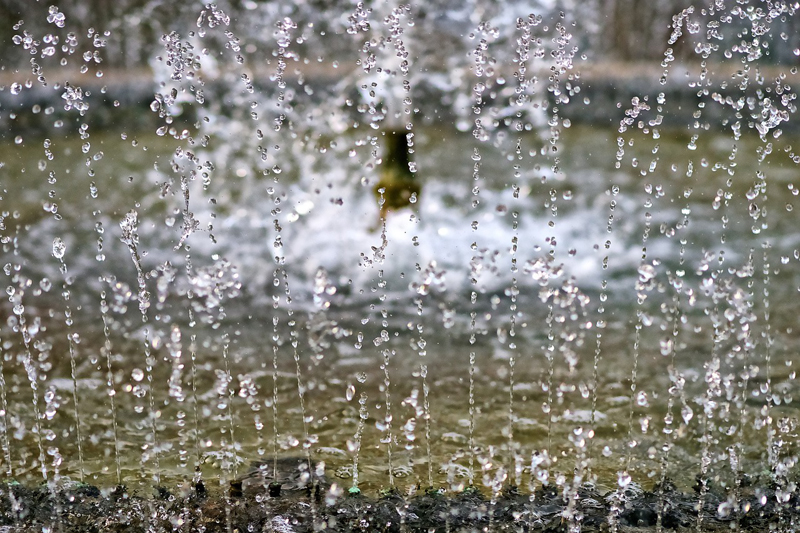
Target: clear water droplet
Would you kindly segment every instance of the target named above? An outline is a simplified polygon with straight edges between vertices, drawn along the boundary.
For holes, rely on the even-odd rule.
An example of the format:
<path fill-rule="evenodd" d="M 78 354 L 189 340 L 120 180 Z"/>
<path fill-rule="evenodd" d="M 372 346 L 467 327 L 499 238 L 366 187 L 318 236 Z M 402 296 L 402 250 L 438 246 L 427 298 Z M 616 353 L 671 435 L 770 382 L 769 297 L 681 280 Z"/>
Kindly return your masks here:
<path fill-rule="evenodd" d="M 66 250 L 66 246 L 61 238 L 57 237 L 53 240 L 52 250 L 53 256 L 59 260 L 63 258 Z"/>

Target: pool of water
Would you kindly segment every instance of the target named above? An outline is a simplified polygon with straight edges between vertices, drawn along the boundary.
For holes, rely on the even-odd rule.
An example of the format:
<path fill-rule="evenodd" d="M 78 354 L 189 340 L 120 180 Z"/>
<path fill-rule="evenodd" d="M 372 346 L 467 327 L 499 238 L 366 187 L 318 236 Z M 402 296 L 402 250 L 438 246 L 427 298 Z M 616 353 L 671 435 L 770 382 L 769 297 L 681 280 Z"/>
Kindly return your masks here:
<path fill-rule="evenodd" d="M 565 484 L 576 472 L 610 489 L 628 474 L 646 486 L 666 476 L 689 488 L 701 472 L 722 487 L 732 487 L 741 473 L 760 474 L 786 469 L 797 452 L 796 407 L 798 240 L 793 209 L 799 185 L 787 135 L 773 142 L 771 158 L 759 163 L 764 141 L 709 133 L 695 145 L 683 132 L 665 131 L 657 142 L 643 138 L 627 149 L 635 164 L 615 169 L 616 131 L 574 126 L 562 132 L 557 170 L 536 135 L 497 135 L 494 142 L 477 145 L 471 134 L 431 127 L 417 132 L 415 155 L 423 191 L 411 208 L 393 212 L 382 226 L 372 188 L 378 174 L 352 138 L 324 151 L 301 147 L 291 170 L 263 177 L 244 159 L 227 156 L 225 165 L 207 169 L 191 151 L 203 147 L 154 135 L 92 135 L 90 143 L 79 138 L 27 139 L 0 147 L 0 255 L 7 296 L 0 305 L 3 472 L 20 482 L 41 480 L 43 471 L 104 486 L 174 484 L 202 472 L 208 478 L 229 479 L 244 472 L 251 460 L 310 453 L 344 487 L 357 480 L 361 489 L 478 486 Z M 638 169 L 657 167 L 644 179 Z"/>

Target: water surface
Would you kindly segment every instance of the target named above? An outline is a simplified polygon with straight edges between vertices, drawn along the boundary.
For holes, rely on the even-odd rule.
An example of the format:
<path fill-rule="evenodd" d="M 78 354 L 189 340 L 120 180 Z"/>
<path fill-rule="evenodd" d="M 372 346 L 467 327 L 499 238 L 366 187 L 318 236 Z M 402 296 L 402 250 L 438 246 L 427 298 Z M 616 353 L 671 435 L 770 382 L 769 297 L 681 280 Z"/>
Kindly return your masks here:
<path fill-rule="evenodd" d="M 345 487 L 352 483 L 355 456 L 361 489 L 426 486 L 563 483 L 577 471 L 612 489 L 625 471 L 647 486 L 667 475 L 687 489 L 702 469 L 721 486 L 731 487 L 742 471 L 757 474 L 775 470 L 796 454 L 796 326 L 800 277 L 793 207 L 798 190 L 787 136 L 775 142 L 773 158 L 759 164 L 760 139 L 708 133 L 695 147 L 680 131 L 665 131 L 657 144 L 643 138 L 628 150 L 636 165 L 615 169 L 616 131 L 574 126 L 564 131 L 558 169 L 536 151 L 543 143 L 533 135 L 502 135 L 476 152 L 473 136 L 445 128 L 418 130 L 415 156 L 424 190 L 412 208 L 392 213 L 382 229 L 372 188 L 379 172 L 346 148 L 312 152 L 306 146 L 290 170 L 264 178 L 241 158 L 181 187 L 181 178 L 195 163 L 182 141 L 151 135 L 92 135 L 88 149 L 84 138 L 31 139 L 1 147 L 3 264 L 8 297 L 2 304 L 3 469 L 16 480 L 41 480 L 39 434 L 47 471 L 105 486 L 115 485 L 117 463 L 126 484 L 178 483 L 200 471 L 208 478 L 231 479 L 252 460 L 303 453 L 303 446 Z M 135 232 L 125 235 L 119 224 L 136 212 Z M 653 162 L 658 170 L 643 178 L 637 168 Z"/>

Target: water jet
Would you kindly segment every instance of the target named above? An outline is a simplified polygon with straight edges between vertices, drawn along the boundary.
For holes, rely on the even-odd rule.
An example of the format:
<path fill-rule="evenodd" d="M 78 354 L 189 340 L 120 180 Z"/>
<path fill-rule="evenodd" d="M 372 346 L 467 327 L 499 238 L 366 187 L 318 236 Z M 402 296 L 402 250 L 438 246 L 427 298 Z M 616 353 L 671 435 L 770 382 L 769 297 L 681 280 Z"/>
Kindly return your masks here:
<path fill-rule="evenodd" d="M 490 2 L 408 4 L 273 2 L 168 3 L 129 0 L 112 13 L 92 13 L 82 1 L 20 7 L 0 33 L 9 44 L 0 61 L 0 263 L 6 296 L 0 304 L 0 526 L 18 531 L 667 531 L 798 531 L 797 297 L 800 255 L 793 218 L 798 192 L 795 116 L 797 7 L 783 3 L 660 4 L 652 27 L 670 25 L 657 56 L 636 64 L 606 39 L 595 4 Z"/>

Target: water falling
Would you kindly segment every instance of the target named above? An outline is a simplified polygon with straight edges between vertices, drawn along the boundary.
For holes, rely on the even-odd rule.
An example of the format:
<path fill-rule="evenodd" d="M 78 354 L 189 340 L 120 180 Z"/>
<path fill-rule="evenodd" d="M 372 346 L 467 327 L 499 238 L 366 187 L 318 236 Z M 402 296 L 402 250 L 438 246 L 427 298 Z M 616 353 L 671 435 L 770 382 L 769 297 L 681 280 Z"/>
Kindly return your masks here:
<path fill-rule="evenodd" d="M 786 2 L 652 3 L 636 11 L 576 2 L 385 3 L 225 2 L 205 5 L 124 1 L 108 12 L 74 3 L 15 7 L 0 32 L 0 160 L 0 263 L 7 297 L 0 305 L 0 529 L 99 530 L 125 525 L 147 531 L 484 531 L 565 529 L 797 531 L 797 325 L 800 254 L 795 236 L 797 141 L 796 112 L 798 7 Z"/>

